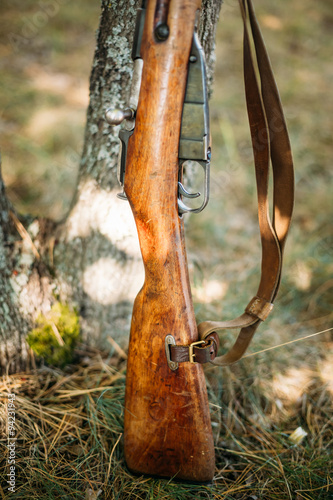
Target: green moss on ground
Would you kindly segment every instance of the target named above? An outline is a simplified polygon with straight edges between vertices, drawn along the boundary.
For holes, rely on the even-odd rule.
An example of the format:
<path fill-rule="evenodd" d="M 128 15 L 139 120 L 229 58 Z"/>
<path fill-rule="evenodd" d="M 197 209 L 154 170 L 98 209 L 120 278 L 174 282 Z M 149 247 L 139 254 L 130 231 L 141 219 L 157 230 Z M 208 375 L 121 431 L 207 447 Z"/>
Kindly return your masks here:
<path fill-rule="evenodd" d="M 73 310 L 67 305 L 58 302 L 52 306 L 51 310 L 46 316 L 41 314 L 38 318 L 37 323 L 38 326 L 31 331 L 27 337 L 27 342 L 37 356 L 42 358 L 50 365 L 63 367 L 72 361 L 75 346 L 79 338 L 80 332 L 79 317 L 77 312 Z"/>

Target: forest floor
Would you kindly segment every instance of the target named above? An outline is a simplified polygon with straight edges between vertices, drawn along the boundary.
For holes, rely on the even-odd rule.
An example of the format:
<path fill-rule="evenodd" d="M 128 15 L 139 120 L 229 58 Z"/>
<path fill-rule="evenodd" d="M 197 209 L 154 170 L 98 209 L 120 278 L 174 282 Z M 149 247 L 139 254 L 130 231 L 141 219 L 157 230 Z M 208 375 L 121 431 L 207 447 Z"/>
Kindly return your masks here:
<path fill-rule="evenodd" d="M 200 486 L 134 476 L 125 467 L 122 442 L 126 364 L 126 353 L 111 341 L 109 352 L 103 352 L 81 345 L 76 349 L 76 362 L 62 369 L 45 365 L 30 372 L 4 377 L 0 383 L 0 393 L 15 393 L 16 429 L 19 436 L 16 448 L 16 493 L 8 493 L 6 455 L 0 455 L 0 498 L 45 499 L 194 499 L 198 498 L 236 500 L 333 500 L 333 354 L 332 350 L 333 298 L 332 167 L 333 93 L 332 39 L 333 9 L 330 0 L 299 0 L 274 2 L 256 0 L 255 5 L 271 57 L 285 110 L 295 160 L 296 182 L 295 214 L 285 256 L 283 279 L 272 317 L 260 327 L 248 355 L 233 368 L 205 368 L 216 450 L 216 472 L 213 484 Z M 82 145 L 88 94 L 88 79 L 93 56 L 100 2 L 49 2 L 47 12 L 33 0 L 17 1 L 4 0 L 0 7 L 1 20 L 0 41 L 1 70 L 0 117 L 2 168 L 8 194 L 19 211 L 60 219 L 66 213 L 73 195 Z M 236 0 L 225 0 L 219 26 L 215 83 L 211 111 L 213 148 L 211 201 L 203 214 L 190 218 L 187 229 L 187 243 L 194 301 L 198 320 L 228 318 L 238 315 L 256 291 L 260 261 L 254 179 L 242 79 L 242 28 Z M 5 405 L 0 410 L 0 422 L 5 423 Z M 5 430 L 2 426 L 1 448 L 6 445 Z"/>

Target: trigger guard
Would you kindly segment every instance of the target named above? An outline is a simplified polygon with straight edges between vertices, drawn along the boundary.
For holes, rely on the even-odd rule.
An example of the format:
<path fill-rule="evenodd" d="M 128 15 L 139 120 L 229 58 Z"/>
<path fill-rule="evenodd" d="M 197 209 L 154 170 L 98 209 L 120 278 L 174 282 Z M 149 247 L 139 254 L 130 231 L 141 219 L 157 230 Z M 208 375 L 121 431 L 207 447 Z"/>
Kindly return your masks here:
<path fill-rule="evenodd" d="M 200 164 L 203 169 L 205 174 L 204 193 L 204 199 L 200 207 L 194 208 L 189 207 L 185 204 L 181 198 L 182 192 L 182 188 L 185 190 L 185 196 L 191 198 L 198 197 L 198 192 L 194 195 L 188 192 L 180 181 L 178 183 L 178 210 L 180 216 L 186 213 L 199 213 L 205 208 L 208 203 L 209 199 L 210 175 L 210 161 L 192 160 L 199 164 Z M 181 175 L 182 166 L 186 160 L 181 160 L 179 167 L 179 178 Z M 181 184 L 181 190 L 180 188 L 179 188 Z"/>

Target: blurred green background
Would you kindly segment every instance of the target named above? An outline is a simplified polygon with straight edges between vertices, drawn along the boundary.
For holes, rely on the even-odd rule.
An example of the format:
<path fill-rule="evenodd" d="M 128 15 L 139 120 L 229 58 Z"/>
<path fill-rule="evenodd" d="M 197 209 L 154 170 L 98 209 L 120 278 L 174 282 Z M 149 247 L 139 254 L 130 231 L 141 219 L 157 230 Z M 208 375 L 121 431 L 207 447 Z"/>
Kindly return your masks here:
<path fill-rule="evenodd" d="M 2 165 L 3 173 L 9 195 L 19 211 L 45 215 L 57 219 L 63 216 L 72 198 L 83 141 L 83 136 L 89 93 L 88 86 L 95 45 L 95 33 L 99 23 L 100 5 L 98 1 L 71 2 L 64 0 L 19 1 L 3 0 L 0 6 L 0 42 L 1 73 L 0 112 Z"/>
<path fill-rule="evenodd" d="M 88 84 L 100 11 L 100 2 L 84 0 L 72 2 L 62 0 L 26 1 L 3 0 L 0 7 L 1 19 L 0 34 L 1 74 L 0 113 L 2 168 L 8 194 L 19 211 L 60 219 L 65 214 L 73 195 L 82 145 L 88 96 Z M 332 81 L 333 77 L 332 48 L 333 7 L 331 0 L 300 0 L 272 2 L 265 0 L 256 0 L 255 4 L 277 78 L 291 136 L 296 172 L 295 216 L 286 249 L 285 268 L 282 284 L 274 314 L 261 329 L 252 348 L 256 350 L 329 328 L 332 324 L 333 267 L 332 206 L 332 122 L 333 110 Z M 211 107 L 213 148 L 211 201 L 208 208 L 201 214 L 190 219 L 187 230 L 187 240 L 197 319 L 232 317 L 239 314 L 257 289 L 260 254 L 257 220 L 254 175 L 242 80 L 242 27 L 237 0 L 225 0 L 219 24 L 216 58 L 216 76 Z M 294 362 L 301 365 L 308 354 L 307 363 L 317 364 L 318 356 L 327 359 L 331 335 L 325 335 L 291 346 Z M 257 361 L 272 362 L 281 357 L 288 363 L 290 349 L 281 348 L 278 357 L 274 351 Z"/>

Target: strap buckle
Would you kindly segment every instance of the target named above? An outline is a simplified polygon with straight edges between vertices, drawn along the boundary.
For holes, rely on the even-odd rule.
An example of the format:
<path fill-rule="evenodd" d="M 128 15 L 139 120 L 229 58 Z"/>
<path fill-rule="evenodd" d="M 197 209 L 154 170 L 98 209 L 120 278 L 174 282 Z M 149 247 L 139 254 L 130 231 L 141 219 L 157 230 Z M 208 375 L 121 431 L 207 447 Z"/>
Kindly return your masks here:
<path fill-rule="evenodd" d="M 194 346 L 200 345 L 201 344 L 205 344 L 206 342 L 205 340 L 201 340 L 196 342 L 191 343 L 188 347 L 189 347 L 189 362 L 192 363 L 196 363 L 194 359 L 195 357 L 194 350 Z"/>

